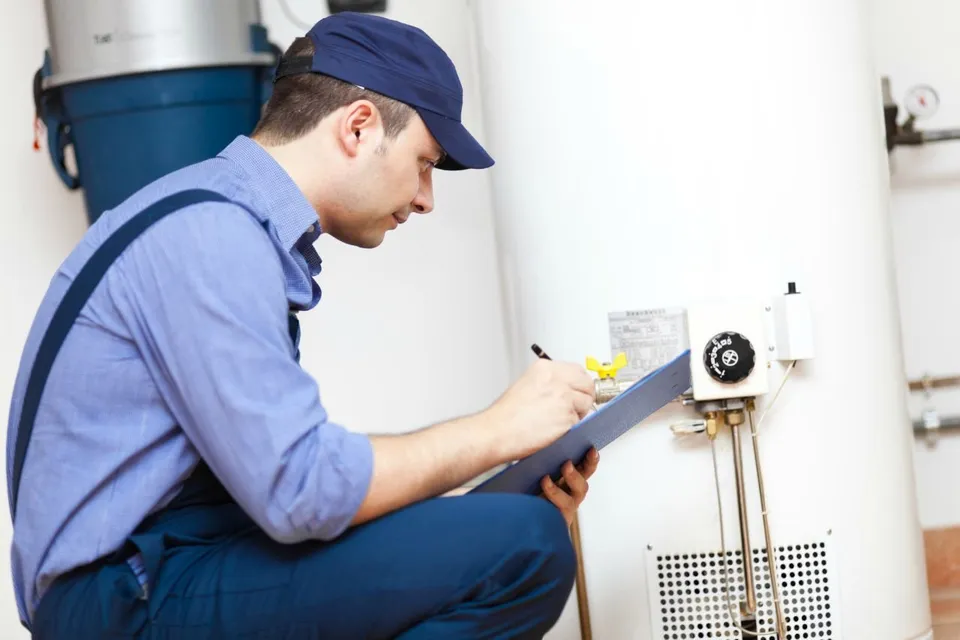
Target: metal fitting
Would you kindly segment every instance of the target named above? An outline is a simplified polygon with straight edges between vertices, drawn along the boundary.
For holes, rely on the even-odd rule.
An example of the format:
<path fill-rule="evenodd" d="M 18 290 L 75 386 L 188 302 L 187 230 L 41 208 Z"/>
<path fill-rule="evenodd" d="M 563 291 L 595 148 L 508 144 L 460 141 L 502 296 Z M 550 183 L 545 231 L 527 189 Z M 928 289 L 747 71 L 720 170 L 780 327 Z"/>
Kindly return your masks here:
<path fill-rule="evenodd" d="M 600 378 L 595 381 L 596 404 L 603 404 L 612 400 L 621 392 L 620 385 L 615 378 Z"/>
<path fill-rule="evenodd" d="M 726 422 L 731 426 L 738 426 L 744 423 L 745 419 L 745 415 L 742 409 L 737 409 L 726 412 Z"/>
<path fill-rule="evenodd" d="M 714 411 L 710 411 L 705 414 L 706 422 L 706 433 L 710 439 L 715 439 L 717 435 L 720 424 L 722 420 L 722 415 Z"/>

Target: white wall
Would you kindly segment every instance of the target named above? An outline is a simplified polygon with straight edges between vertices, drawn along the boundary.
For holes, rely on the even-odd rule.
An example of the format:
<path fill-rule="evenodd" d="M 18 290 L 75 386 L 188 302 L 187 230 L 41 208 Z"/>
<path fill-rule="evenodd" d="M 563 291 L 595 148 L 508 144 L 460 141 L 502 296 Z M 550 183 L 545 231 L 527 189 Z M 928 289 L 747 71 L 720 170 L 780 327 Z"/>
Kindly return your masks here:
<path fill-rule="evenodd" d="M 909 378 L 960 374 L 960 209 L 960 142 L 943 142 L 923 148 L 900 148 L 892 155 L 892 215 L 906 366 Z M 921 128 L 960 128 L 960 68 L 955 53 L 960 24 L 960 4 L 943 0 L 872 0 L 872 27 L 877 74 L 890 76 L 895 100 L 903 107 L 903 98 L 914 84 L 931 84 L 940 94 L 941 106 L 933 118 L 920 122 Z M 943 434 L 932 449 L 922 437 L 916 440 L 915 455 L 921 524 L 928 528 L 960 524 L 960 492 L 957 488 L 957 467 L 960 462 L 960 434 Z M 960 415 L 960 389 L 936 391 L 931 402 L 944 415 Z M 911 394 L 911 415 L 918 420 L 925 402 L 921 394 Z"/>
<path fill-rule="evenodd" d="M 358 431 L 402 432 L 485 407 L 509 384 L 487 175 L 482 172 L 441 173 L 435 177 L 437 208 L 431 216 L 415 216 L 374 252 L 347 248 L 323 238 L 317 243 L 325 263 L 320 279 L 325 298 L 315 311 L 302 317 L 304 366 L 313 371 L 320 382 L 322 397 L 335 419 Z M 3 197 L 0 243 L 0 297 L 3 301 L 0 337 L 0 404 L 5 419 L 23 340 L 50 276 L 86 229 L 80 194 L 66 192 L 50 165 L 45 144 L 41 153 L 32 151 L 32 77 L 47 44 L 42 3 L 19 3 L 18 11 L 0 22 L 0 43 L 8 92 L 0 103 L 0 193 Z M 465 89 L 464 121 L 483 140 L 475 66 L 465 0 L 391 0 L 389 15 L 424 28 L 445 48 L 458 66 Z M 28 637 L 18 621 L 9 575 L 10 525 L 5 502 L 0 520 L 0 638 Z M 283 48 L 302 31 L 291 24 L 275 0 L 262 0 L 264 20 L 273 41 Z M 327 4 L 316 0 L 289 0 L 289 5 L 302 21 L 315 22 Z"/>
<path fill-rule="evenodd" d="M 509 382 L 487 172 L 436 172 L 436 211 L 429 216 L 415 216 L 374 251 L 355 249 L 322 237 L 318 244 L 325 268 L 319 279 L 324 297 L 318 309 L 302 317 L 304 365 L 317 373 L 322 395 L 334 418 L 354 428 L 383 432 L 403 431 L 480 408 L 493 401 Z M 465 91 L 464 122 L 482 141 L 483 135 L 477 79 L 466 0 L 390 0 L 388 16 L 422 27 L 445 49 L 457 65 Z M 274 0 L 261 0 L 264 18 L 275 42 L 284 46 L 299 33 Z M 326 3 L 313 0 L 287 0 L 299 20 L 311 23 L 323 16 Z"/>

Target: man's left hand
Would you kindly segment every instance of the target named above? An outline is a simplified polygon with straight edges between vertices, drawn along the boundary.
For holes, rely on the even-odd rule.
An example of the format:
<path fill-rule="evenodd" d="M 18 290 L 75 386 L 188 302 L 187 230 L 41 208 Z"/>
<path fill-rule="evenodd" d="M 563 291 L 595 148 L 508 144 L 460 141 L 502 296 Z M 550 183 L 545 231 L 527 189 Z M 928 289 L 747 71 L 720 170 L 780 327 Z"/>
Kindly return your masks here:
<path fill-rule="evenodd" d="M 581 464 L 575 466 L 571 461 L 567 461 L 562 468 L 562 478 L 558 483 L 554 483 L 549 476 L 544 476 L 541 482 L 541 486 L 544 496 L 560 510 L 569 526 L 571 526 L 579 505 L 583 502 L 588 490 L 588 480 L 596 470 L 599 462 L 599 453 L 595 448 L 591 448 Z"/>

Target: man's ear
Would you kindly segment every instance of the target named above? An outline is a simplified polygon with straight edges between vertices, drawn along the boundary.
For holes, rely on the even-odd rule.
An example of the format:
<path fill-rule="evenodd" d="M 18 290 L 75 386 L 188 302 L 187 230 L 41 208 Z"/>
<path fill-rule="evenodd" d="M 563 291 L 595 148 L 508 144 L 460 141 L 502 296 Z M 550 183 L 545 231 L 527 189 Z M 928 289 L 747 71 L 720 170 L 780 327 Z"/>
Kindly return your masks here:
<path fill-rule="evenodd" d="M 338 138 L 345 153 L 351 157 L 356 157 L 364 145 L 376 149 L 382 135 L 381 116 L 376 106 L 368 100 L 358 100 L 344 108 L 338 132 Z"/>

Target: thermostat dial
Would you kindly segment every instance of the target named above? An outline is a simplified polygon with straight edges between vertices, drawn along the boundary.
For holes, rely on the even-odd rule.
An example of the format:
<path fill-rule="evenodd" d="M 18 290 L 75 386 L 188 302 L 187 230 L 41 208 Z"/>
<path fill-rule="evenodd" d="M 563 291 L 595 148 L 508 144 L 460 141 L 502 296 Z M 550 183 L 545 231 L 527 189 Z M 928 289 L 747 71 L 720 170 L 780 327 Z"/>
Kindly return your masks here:
<path fill-rule="evenodd" d="M 747 378 L 752 372 L 756 364 L 756 352 L 750 341 L 742 334 L 730 331 L 717 334 L 706 345 L 703 355 L 703 360 L 707 373 L 716 381 L 725 384 L 735 384 Z"/>

